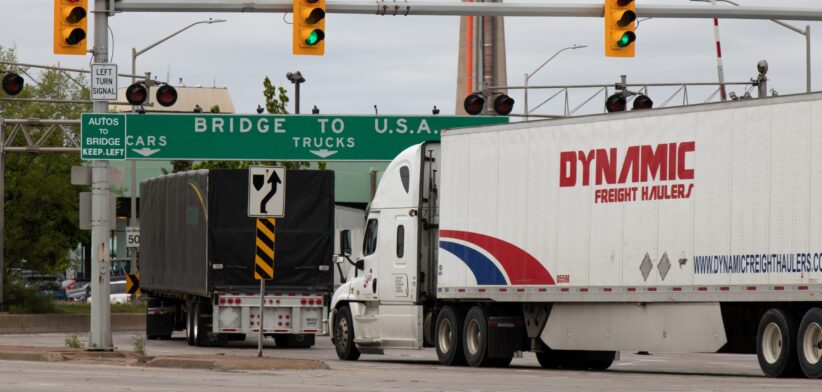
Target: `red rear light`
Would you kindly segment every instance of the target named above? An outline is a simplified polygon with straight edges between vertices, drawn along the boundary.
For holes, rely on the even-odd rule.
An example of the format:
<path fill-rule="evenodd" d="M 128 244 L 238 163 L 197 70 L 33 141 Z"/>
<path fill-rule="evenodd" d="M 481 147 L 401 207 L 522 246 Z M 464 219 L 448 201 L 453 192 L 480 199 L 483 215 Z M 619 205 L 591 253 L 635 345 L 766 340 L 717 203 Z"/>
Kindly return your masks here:
<path fill-rule="evenodd" d="M 241 302 L 241 301 L 238 297 L 238 300 L 237 298 L 235 302 L 238 306 Z"/>
<path fill-rule="evenodd" d="M 316 300 L 317 305 L 322 305 L 323 301 L 322 299 L 317 299 L 317 302 Z"/>
<path fill-rule="evenodd" d="M 231 298 L 228 299 L 228 304 L 233 304 L 234 302 L 235 301 Z"/>
<path fill-rule="evenodd" d="M 310 299 L 308 302 L 309 305 L 314 305 L 314 301 L 315 303 L 314 299 Z"/>
<path fill-rule="evenodd" d="M 306 299 L 301 299 L 301 303 L 302 305 L 306 305 L 307 301 Z"/>
<path fill-rule="evenodd" d="M 225 299 L 221 298 L 219 301 L 219 302 L 221 305 L 225 304 L 226 300 L 225 302 Z"/>

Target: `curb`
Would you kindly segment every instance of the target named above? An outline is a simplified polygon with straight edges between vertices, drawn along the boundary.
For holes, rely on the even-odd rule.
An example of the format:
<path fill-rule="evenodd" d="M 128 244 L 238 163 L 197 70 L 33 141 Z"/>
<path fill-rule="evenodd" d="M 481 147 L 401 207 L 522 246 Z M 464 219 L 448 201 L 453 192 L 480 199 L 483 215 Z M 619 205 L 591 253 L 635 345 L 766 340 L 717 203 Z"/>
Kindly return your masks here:
<path fill-rule="evenodd" d="M 90 314 L 0 314 L 0 334 L 59 333 L 71 333 L 88 332 L 90 328 Z M 113 332 L 145 331 L 146 322 L 145 313 L 112 313 L 111 318 L 111 328 Z"/>
<path fill-rule="evenodd" d="M 18 347 L 6 346 L 0 348 L 0 360 L 51 362 L 85 362 L 92 360 L 96 363 L 104 363 L 108 365 L 141 367 L 216 370 L 230 371 L 235 370 L 326 370 L 331 369 L 324 361 L 315 360 L 263 357 L 244 357 L 228 355 L 212 355 L 177 357 L 171 356 L 147 357 L 145 362 L 141 362 L 136 354 L 129 352 L 121 352 L 117 351 L 109 352 L 85 351 L 81 349 L 34 347 Z"/>

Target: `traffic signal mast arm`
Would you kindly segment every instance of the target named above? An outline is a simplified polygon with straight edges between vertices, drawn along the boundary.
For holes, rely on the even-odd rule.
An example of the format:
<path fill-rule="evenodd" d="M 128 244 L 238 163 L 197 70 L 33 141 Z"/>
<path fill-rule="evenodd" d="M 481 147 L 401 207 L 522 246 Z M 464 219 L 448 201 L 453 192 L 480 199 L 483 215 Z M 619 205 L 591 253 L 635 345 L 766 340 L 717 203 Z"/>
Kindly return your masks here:
<path fill-rule="evenodd" d="M 485 3 L 477 2 L 467 3 L 449 3 L 410 0 L 406 2 L 398 3 L 388 1 L 336 0 L 327 3 L 326 12 L 340 14 L 364 14 L 394 16 L 427 15 L 454 16 L 471 15 L 482 16 L 545 17 L 581 17 L 602 18 L 604 8 L 602 3 L 582 5 L 567 4 Z M 642 17 L 665 18 L 695 18 L 752 19 L 767 20 L 771 19 L 815 21 L 822 21 L 822 10 L 814 8 L 756 7 L 718 7 L 695 5 L 682 6 L 654 5 L 636 5 L 636 13 Z M 201 0 L 120 0 L 115 3 L 116 12 L 242 12 L 287 13 L 293 10 L 293 0 L 224 0 L 206 3 Z"/>

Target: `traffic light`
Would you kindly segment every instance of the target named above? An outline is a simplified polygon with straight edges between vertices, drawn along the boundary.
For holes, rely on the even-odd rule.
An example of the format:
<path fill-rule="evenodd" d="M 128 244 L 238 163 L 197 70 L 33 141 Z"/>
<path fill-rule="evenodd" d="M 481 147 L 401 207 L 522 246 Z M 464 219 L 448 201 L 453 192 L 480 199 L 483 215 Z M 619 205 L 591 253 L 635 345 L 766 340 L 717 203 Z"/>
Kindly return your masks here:
<path fill-rule="evenodd" d="M 16 73 L 9 72 L 2 78 L 2 89 L 6 94 L 14 96 L 18 94 L 22 91 L 24 84 L 24 79 Z"/>
<path fill-rule="evenodd" d="M 637 18 L 635 10 L 635 5 L 633 0 L 605 0 L 604 11 L 605 29 L 605 53 L 607 57 L 634 57 L 636 35 L 635 32 L 635 23 Z"/>
<path fill-rule="evenodd" d="M 605 104 L 607 112 L 616 112 L 625 111 L 627 102 L 626 99 L 621 92 L 617 92 L 606 99 L 606 104 Z"/>
<path fill-rule="evenodd" d="M 53 50 L 55 54 L 84 55 L 87 53 L 87 30 L 88 0 L 54 0 L 54 35 Z"/>
<path fill-rule="evenodd" d="M 651 98 L 643 94 L 640 94 L 634 99 L 633 104 L 633 110 L 637 110 L 650 109 L 653 107 L 653 102 Z"/>
<path fill-rule="evenodd" d="M 477 115 L 482 113 L 485 107 L 485 97 L 478 91 L 467 96 L 464 101 L 464 108 L 467 114 L 472 115 Z M 504 94 L 497 94 L 494 100 L 492 109 L 496 114 L 505 116 L 511 113 L 515 101 L 510 97 Z"/>
<path fill-rule="evenodd" d="M 513 109 L 514 101 L 512 98 L 504 94 L 500 94 L 495 98 L 493 108 L 496 113 L 500 115 L 506 116 L 506 115 L 510 114 Z"/>
<path fill-rule="evenodd" d="M 325 0 L 293 0 L 293 54 L 298 55 L 324 55 L 325 23 L 325 11 L 326 5 Z"/>
<path fill-rule="evenodd" d="M 476 115 L 480 114 L 483 110 L 485 103 L 485 99 L 481 94 L 477 93 L 473 93 L 465 98 L 464 103 L 464 108 L 466 112 L 470 115 Z"/>
<path fill-rule="evenodd" d="M 125 96 L 130 105 L 140 106 L 144 104 L 148 96 L 148 90 L 144 82 L 139 82 L 131 85 L 126 89 Z M 165 107 L 169 107 L 175 104 L 178 98 L 178 94 L 176 90 L 172 85 L 164 84 L 157 89 L 156 96 L 157 103 Z"/>

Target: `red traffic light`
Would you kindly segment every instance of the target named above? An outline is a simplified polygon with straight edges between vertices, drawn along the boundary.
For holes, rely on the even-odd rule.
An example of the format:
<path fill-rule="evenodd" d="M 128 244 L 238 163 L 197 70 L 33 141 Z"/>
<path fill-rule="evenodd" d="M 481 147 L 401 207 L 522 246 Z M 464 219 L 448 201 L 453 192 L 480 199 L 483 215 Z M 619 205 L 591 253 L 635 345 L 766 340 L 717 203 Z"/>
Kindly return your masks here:
<path fill-rule="evenodd" d="M 634 99 L 633 104 L 633 110 L 637 110 L 650 109 L 653 107 L 653 101 L 648 96 L 644 95 L 639 95 Z"/>
<path fill-rule="evenodd" d="M 464 108 L 466 112 L 470 115 L 477 115 L 481 113 L 483 109 L 485 104 L 485 100 L 480 93 L 473 93 L 465 98 L 464 103 Z"/>
<path fill-rule="evenodd" d="M 608 97 L 605 105 L 608 112 L 612 112 L 625 111 L 626 107 L 626 100 L 621 93 L 617 93 Z"/>
<path fill-rule="evenodd" d="M 161 105 L 165 107 L 171 106 L 175 104 L 178 98 L 177 92 L 175 88 L 166 84 L 159 87 L 157 91 L 156 96 L 157 102 Z"/>
<path fill-rule="evenodd" d="M 15 95 L 19 94 L 22 90 L 24 85 L 24 79 L 17 74 L 9 72 L 3 77 L 2 84 L 2 88 L 5 93 L 9 95 Z"/>
<path fill-rule="evenodd" d="M 146 87 L 141 83 L 136 83 L 129 86 L 126 90 L 126 100 L 132 105 L 142 105 L 145 101 L 148 95 Z"/>
<path fill-rule="evenodd" d="M 504 94 L 501 94 L 496 97 L 494 101 L 493 108 L 496 113 L 504 116 L 510 114 L 513 108 L 515 101 L 510 97 Z"/>

